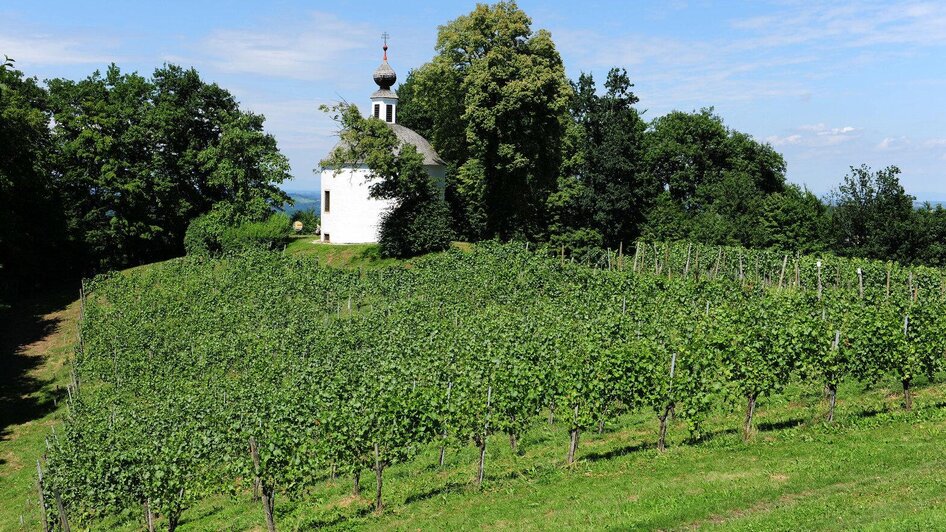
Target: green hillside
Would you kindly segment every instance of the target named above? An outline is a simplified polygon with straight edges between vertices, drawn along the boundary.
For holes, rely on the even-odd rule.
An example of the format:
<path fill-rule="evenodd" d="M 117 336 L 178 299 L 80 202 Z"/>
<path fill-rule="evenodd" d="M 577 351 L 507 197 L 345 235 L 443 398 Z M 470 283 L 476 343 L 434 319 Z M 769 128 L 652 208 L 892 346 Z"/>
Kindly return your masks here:
<path fill-rule="evenodd" d="M 869 353 L 859 363 L 884 367 L 878 379 L 845 378 L 839 387 L 835 422 L 825 423 L 824 387 L 800 357 L 789 379 L 758 399 L 752 437 L 742 442 L 743 403 L 730 360 L 672 333 L 651 344 L 650 334 L 710 326 L 715 335 L 732 335 L 725 308 L 785 303 L 797 316 L 755 318 L 778 339 L 801 324 L 865 316 L 882 320 L 883 285 L 868 284 L 864 300 L 844 285 L 824 286 L 825 310 L 818 310 L 813 291 L 739 286 L 731 280 L 672 281 L 644 272 L 598 269 L 562 263 L 523 252 L 521 247 L 487 245 L 370 269 L 371 246 L 329 254 L 326 246 L 309 243 L 318 250 L 300 255 L 261 253 L 210 262 L 179 259 L 95 282 L 86 303 L 85 353 L 78 358 L 81 391 L 70 405 L 71 421 L 51 436 L 51 426 L 64 416 L 64 394 L 58 391 L 58 407 L 36 411 L 37 420 L 14 420 L 0 451 L 13 468 L 3 474 L 3 520 L 11 530 L 39 527 L 33 464 L 50 436 L 45 488 L 61 494 L 74 527 L 133 530 L 143 528 L 144 514 L 135 494 L 146 485 L 159 528 L 168 526 L 167 503 L 183 494 L 180 530 L 261 529 L 266 523 L 262 505 L 252 496 L 252 464 L 244 443 L 249 434 L 259 441 L 264 484 L 274 486 L 277 529 L 339 528 L 434 529 L 496 528 L 797 529 L 943 528 L 946 412 L 946 386 L 919 375 L 912 380 L 913 411 L 905 411 L 894 367 Z M 39 385 L 49 394 L 70 381 L 67 361 L 78 304 L 72 303 L 57 329 L 43 329 L 45 351 L 31 344 L 18 349 L 46 358 L 27 374 L 53 376 Z M 374 473 L 359 457 L 361 494 L 352 495 L 351 465 L 342 459 L 347 445 L 393 426 L 384 445 L 392 464 L 383 471 L 383 511 L 374 511 Z M 677 396 L 649 392 L 671 358 L 651 367 L 647 352 L 681 340 L 707 360 L 675 356 Z M 461 434 L 465 417 L 485 413 L 493 428 L 487 432 L 483 482 L 476 480 L 481 451 Z M 889 303 L 911 309 L 917 342 L 925 342 L 921 309 L 941 304 L 938 298 L 911 303 L 901 295 L 898 269 Z M 580 345 L 614 327 L 651 331 L 607 347 L 607 357 Z M 667 452 L 657 451 L 659 400 L 681 401 L 668 423 Z M 689 298 L 712 301 L 713 319 L 702 320 L 703 305 L 684 322 L 667 321 L 675 312 L 689 308 Z M 569 432 L 580 430 L 575 463 L 568 465 Z M 358 270 L 327 269 L 312 262 L 329 259 Z M 587 316 L 598 314 L 590 330 L 568 316 Z M 386 405 L 397 407 L 355 414 L 359 405 Z M 562 343 L 542 349 L 551 334 L 562 335 Z M 478 367 L 492 367 L 487 381 L 477 380 Z M 446 441 L 445 462 L 438 467 L 440 444 Z M 705 402 L 692 401 L 705 383 Z M 525 417 L 504 417 L 525 407 Z M 650 384 L 636 389 L 628 377 Z M 490 381 L 489 400 L 479 395 Z"/>

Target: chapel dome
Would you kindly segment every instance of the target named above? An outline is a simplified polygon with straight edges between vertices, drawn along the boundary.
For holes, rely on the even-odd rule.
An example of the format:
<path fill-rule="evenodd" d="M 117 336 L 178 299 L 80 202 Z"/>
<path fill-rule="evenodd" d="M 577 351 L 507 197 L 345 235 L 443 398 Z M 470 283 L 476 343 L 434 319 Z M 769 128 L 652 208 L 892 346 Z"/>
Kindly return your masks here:
<path fill-rule="evenodd" d="M 401 145 L 409 144 L 414 146 L 423 159 L 424 166 L 445 166 L 445 162 L 441 159 L 433 147 L 423 136 L 407 127 L 394 123 L 386 123 L 387 126 L 391 128 Z M 332 149 L 329 153 L 334 153 L 337 149 L 345 149 L 346 143 L 340 140 Z M 354 164 L 361 161 L 353 161 Z"/>

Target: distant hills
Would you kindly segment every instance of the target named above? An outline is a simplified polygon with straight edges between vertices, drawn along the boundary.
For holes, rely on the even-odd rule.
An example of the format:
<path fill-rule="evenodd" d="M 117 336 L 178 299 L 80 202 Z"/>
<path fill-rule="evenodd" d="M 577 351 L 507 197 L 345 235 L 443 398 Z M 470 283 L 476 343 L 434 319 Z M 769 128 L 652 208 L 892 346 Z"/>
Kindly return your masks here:
<path fill-rule="evenodd" d="M 313 210 L 318 215 L 321 209 L 321 202 L 320 193 L 316 191 L 286 191 L 288 195 L 292 198 L 294 205 L 284 204 L 283 207 L 285 213 L 290 216 L 298 211 Z"/>

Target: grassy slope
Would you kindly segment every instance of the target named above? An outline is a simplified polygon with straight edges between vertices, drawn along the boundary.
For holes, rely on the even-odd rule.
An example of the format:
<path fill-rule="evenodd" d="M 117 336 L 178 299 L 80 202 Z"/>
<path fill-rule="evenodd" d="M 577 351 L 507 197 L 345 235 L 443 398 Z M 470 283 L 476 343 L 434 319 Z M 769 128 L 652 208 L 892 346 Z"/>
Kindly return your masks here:
<path fill-rule="evenodd" d="M 328 480 L 297 501 L 277 496 L 277 519 L 281 529 L 336 528 L 430 529 L 489 528 L 517 529 L 604 528 L 646 528 L 809 529 L 813 528 L 946 529 L 946 384 L 936 384 L 918 389 L 915 413 L 900 413 L 896 383 L 890 382 L 866 391 L 853 384 L 841 388 L 837 425 L 829 428 L 819 421 L 823 406 L 817 386 L 793 387 L 783 396 L 763 401 L 756 419 L 761 430 L 752 444 L 742 444 L 738 435 L 740 412 L 718 412 L 708 423 L 709 436 L 702 444 L 684 444 L 685 428 L 673 426 L 670 451 L 662 455 L 653 450 L 656 430 L 655 417 L 644 412 L 620 416 L 601 434 L 583 434 L 576 468 L 569 470 L 563 466 L 567 443 L 566 427 L 540 422 L 522 438 L 519 455 L 511 452 L 505 436 L 497 435 L 489 441 L 486 484 L 482 491 L 473 486 L 477 455 L 472 447 L 450 450 L 444 470 L 436 468 L 436 446 L 425 447 L 413 462 L 393 467 L 385 473 L 385 512 L 379 516 L 369 512 L 375 479 L 367 471 L 362 478 L 363 497 L 350 496 L 351 479 Z M 50 428 L 63 414 L 50 403 L 69 375 L 65 363 L 75 338 L 76 305 L 65 294 L 34 303 L 7 337 L 28 342 L 14 355 L 24 369 L 25 395 L 17 405 L 26 409 L 20 419 L 12 419 L 0 444 L 0 530 L 19 530 L 19 515 L 23 515 L 29 530 L 39 528 L 35 497 L 35 463 Z M 185 512 L 181 530 L 262 530 L 265 526 L 261 507 L 245 494 L 209 498 Z M 364 246 L 314 245 L 296 242 L 289 251 L 311 253 L 330 265 L 377 266 Z M 140 530 L 139 516 L 131 514 L 100 523 L 100 529 Z M 35 322 L 33 335 L 24 326 Z"/>
<path fill-rule="evenodd" d="M 36 488 L 36 460 L 41 456 L 52 427 L 60 422 L 63 416 L 64 390 L 69 374 L 67 362 L 72 353 L 77 331 L 78 303 L 73 296 L 73 289 L 52 292 L 14 306 L 2 319 L 2 331 L 0 335 L 0 360 L 3 386 L 0 431 L 0 530 L 35 530 L 41 528 Z"/>
<path fill-rule="evenodd" d="M 374 478 L 366 472 L 362 479 L 363 497 L 351 497 L 351 479 L 327 480 L 300 502 L 277 500 L 277 518 L 284 529 L 308 529 L 314 527 L 404 529 L 516 529 L 609 528 L 664 529 L 721 528 L 740 530 L 869 528 L 880 529 L 946 529 L 946 408 L 946 385 L 928 386 L 918 393 L 919 409 L 912 414 L 902 413 L 892 384 L 866 392 L 853 385 L 843 387 L 839 424 L 829 428 L 819 421 L 822 412 L 817 390 L 796 387 L 786 396 L 764 402 L 759 413 L 760 434 L 748 445 L 742 443 L 735 429 L 740 425 L 739 413 L 720 413 L 710 421 L 710 438 L 696 446 L 683 443 L 684 427 L 674 426 L 675 445 L 662 456 L 654 450 L 656 419 L 643 413 L 622 416 L 602 434 L 584 434 L 579 451 L 580 461 L 571 471 L 563 467 L 568 435 L 565 426 L 540 423 L 521 441 L 520 454 L 514 454 L 501 434 L 490 439 L 484 490 L 475 489 L 476 453 L 471 447 L 451 451 L 445 469 L 436 468 L 436 446 L 426 447 L 414 462 L 392 468 L 385 475 L 386 510 L 380 517 L 370 512 Z M 244 495 L 207 500 L 186 514 L 185 530 L 263 528 L 262 508 Z"/>

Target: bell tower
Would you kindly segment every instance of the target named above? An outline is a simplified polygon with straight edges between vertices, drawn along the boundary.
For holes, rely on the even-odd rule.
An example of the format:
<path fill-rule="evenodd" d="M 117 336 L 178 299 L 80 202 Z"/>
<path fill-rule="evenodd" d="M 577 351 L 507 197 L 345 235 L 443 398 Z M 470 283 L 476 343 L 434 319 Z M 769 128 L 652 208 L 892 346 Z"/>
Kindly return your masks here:
<path fill-rule="evenodd" d="M 388 123 L 396 123 L 398 96 L 391 88 L 397 80 L 396 74 L 387 61 L 387 52 L 388 48 L 387 41 L 389 36 L 386 32 L 382 34 L 383 42 L 383 60 L 381 64 L 374 72 L 373 78 L 379 89 L 371 95 L 371 116 L 382 120 Z"/>

